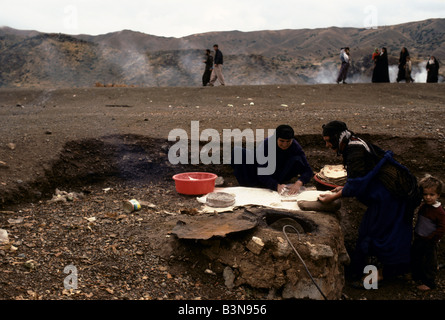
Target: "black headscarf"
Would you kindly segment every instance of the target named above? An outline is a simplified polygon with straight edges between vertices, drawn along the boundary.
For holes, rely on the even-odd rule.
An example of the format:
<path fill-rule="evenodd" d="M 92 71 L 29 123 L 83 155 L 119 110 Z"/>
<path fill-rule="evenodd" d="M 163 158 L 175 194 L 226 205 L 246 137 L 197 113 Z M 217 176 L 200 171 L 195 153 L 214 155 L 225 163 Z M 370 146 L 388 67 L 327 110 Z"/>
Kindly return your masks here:
<path fill-rule="evenodd" d="M 294 132 L 293 128 L 288 125 L 281 125 L 276 128 L 276 136 L 278 140 L 278 138 L 285 139 L 293 139 L 294 137 Z"/>
<path fill-rule="evenodd" d="M 322 126 L 323 130 L 323 131 L 322 135 L 325 136 L 329 137 L 329 141 L 332 145 L 333 150 L 334 149 L 339 149 L 339 142 L 340 136 L 343 132 L 348 130 L 347 126 L 344 122 L 336 120 L 334 120 Z"/>

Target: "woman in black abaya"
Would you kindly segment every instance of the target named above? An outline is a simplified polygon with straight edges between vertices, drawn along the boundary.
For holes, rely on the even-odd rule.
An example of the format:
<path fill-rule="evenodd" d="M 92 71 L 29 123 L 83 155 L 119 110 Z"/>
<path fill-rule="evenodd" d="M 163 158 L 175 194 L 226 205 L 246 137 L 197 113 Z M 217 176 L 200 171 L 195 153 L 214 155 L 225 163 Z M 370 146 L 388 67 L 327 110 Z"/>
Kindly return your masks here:
<path fill-rule="evenodd" d="M 399 63 L 398 70 L 397 82 L 399 82 L 403 80 L 406 80 L 406 70 L 405 72 L 406 59 L 409 55 L 408 50 L 404 47 L 403 47 L 400 53 Z"/>
<path fill-rule="evenodd" d="M 438 82 L 438 78 L 439 64 L 437 60 L 434 56 L 431 56 L 428 62 L 427 63 L 426 70 L 427 68 L 427 83 L 436 83 Z"/>
<path fill-rule="evenodd" d="M 378 55 L 373 58 L 375 62 L 375 67 L 373 72 L 372 81 L 372 82 L 377 83 L 379 83 L 390 82 L 389 78 L 388 63 L 387 51 L 385 47 L 383 47 L 381 51 Z"/>
<path fill-rule="evenodd" d="M 390 82 L 389 75 L 388 58 L 387 53 L 387 49 L 384 47 L 383 46 L 379 60 L 379 71 L 380 76 L 379 78 L 380 82 L 384 82 L 386 83 Z"/>

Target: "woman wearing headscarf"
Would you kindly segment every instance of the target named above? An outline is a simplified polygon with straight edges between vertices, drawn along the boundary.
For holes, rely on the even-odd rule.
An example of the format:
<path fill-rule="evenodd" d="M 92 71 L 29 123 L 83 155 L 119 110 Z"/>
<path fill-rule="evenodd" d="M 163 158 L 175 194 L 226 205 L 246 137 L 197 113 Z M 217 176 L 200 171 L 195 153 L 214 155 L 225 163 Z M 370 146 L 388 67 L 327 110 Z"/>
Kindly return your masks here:
<path fill-rule="evenodd" d="M 379 63 L 380 53 L 378 48 L 375 48 L 375 49 L 372 55 L 372 60 L 374 64 L 374 67 L 372 77 L 372 81 L 373 83 L 377 82 L 381 82 L 379 80 Z"/>
<path fill-rule="evenodd" d="M 389 68 L 387 52 L 387 48 L 385 47 L 384 46 L 381 50 L 380 56 L 378 62 L 379 60 L 379 82 L 388 83 L 390 82 L 389 73 Z"/>
<path fill-rule="evenodd" d="M 439 64 L 437 60 L 434 56 L 431 56 L 427 63 L 426 67 L 427 71 L 427 83 L 437 83 L 438 81 Z"/>
<path fill-rule="evenodd" d="M 388 59 L 387 54 L 387 50 L 384 46 L 381 50 L 380 52 L 378 48 L 376 48 L 374 53 L 372 57 L 375 66 L 373 72 L 372 78 L 372 82 L 377 83 L 385 83 L 390 82 L 389 77 Z"/>
<path fill-rule="evenodd" d="M 399 60 L 398 71 L 397 82 L 399 82 L 403 80 L 406 80 L 406 72 L 405 67 L 407 59 L 407 58 L 409 55 L 408 51 L 404 46 L 401 50 Z"/>
<path fill-rule="evenodd" d="M 254 187 L 264 187 L 282 193 L 286 188 L 289 194 L 294 194 L 298 193 L 301 187 L 310 181 L 314 173 L 308 162 L 304 152 L 301 146 L 294 138 L 294 130 L 289 125 L 281 125 L 276 128 L 274 135 L 267 138 L 260 144 L 254 155 L 255 159 L 253 164 L 246 164 L 246 154 L 253 151 L 242 148 L 243 161 L 237 164 L 234 160 L 235 149 L 232 155 L 232 166 L 234 170 L 234 174 L 241 186 Z M 270 161 L 275 161 L 275 170 L 269 174 L 260 174 L 259 169 L 267 167 Z M 261 163 L 258 159 L 259 154 L 263 158 L 268 159 L 268 163 Z M 297 178 L 296 182 L 287 187 L 286 184 L 294 178 Z M 271 142 L 275 144 L 275 148 L 270 147 Z"/>
<path fill-rule="evenodd" d="M 355 197 L 367 207 L 360 224 L 356 248 L 351 260 L 351 268 L 355 276 L 363 275 L 363 269 L 367 264 L 367 257 L 375 256 L 382 265 L 383 277 L 393 276 L 408 271 L 410 260 L 410 250 L 412 234 L 412 220 L 415 208 L 421 201 L 418 193 L 417 180 L 410 174 L 409 170 L 394 159 L 391 151 L 384 151 L 378 147 L 361 139 L 348 129 L 345 123 L 340 121 L 333 121 L 323 125 L 323 138 L 327 146 L 343 157 L 343 162 L 347 172 L 347 181 L 344 186 L 334 189 L 332 193 L 320 195 L 319 200 L 324 203 L 328 203 L 342 197 Z"/>
<path fill-rule="evenodd" d="M 203 86 L 207 86 L 210 80 L 211 74 L 213 67 L 213 57 L 211 54 L 211 53 L 210 49 L 206 49 L 204 62 L 205 64 L 205 69 L 202 78 L 202 82 Z"/>

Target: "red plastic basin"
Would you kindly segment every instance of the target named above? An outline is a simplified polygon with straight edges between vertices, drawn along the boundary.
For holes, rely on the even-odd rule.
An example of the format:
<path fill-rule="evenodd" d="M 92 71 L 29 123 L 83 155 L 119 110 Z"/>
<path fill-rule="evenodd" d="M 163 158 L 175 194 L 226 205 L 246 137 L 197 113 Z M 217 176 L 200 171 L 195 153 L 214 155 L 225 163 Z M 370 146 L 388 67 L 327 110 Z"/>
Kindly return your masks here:
<path fill-rule="evenodd" d="M 173 180 L 175 181 L 176 191 L 179 193 L 189 195 L 201 195 L 213 192 L 215 186 L 215 182 L 217 175 L 212 173 L 200 172 L 185 172 L 173 176 Z"/>

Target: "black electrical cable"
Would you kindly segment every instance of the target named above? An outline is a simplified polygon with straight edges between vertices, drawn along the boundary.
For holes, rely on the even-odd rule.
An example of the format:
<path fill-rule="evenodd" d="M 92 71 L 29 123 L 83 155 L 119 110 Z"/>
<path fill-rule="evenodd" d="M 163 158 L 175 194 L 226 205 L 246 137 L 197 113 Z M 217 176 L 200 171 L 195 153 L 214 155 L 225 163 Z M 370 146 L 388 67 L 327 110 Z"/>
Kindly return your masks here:
<path fill-rule="evenodd" d="M 305 268 L 306 272 L 307 272 L 311 279 L 314 284 L 325 300 L 327 300 L 327 298 L 322 291 L 315 281 L 308 269 L 304 261 L 301 257 L 298 252 L 295 248 L 292 243 L 289 239 L 287 234 L 285 230 L 287 228 L 285 227 L 290 227 L 296 231 L 300 241 L 300 234 L 296 228 L 294 226 L 290 225 L 286 225 L 284 226 L 283 227 L 283 232 L 288 242 L 291 246 L 294 251 L 295 252 Z"/>

